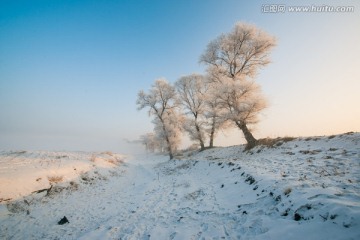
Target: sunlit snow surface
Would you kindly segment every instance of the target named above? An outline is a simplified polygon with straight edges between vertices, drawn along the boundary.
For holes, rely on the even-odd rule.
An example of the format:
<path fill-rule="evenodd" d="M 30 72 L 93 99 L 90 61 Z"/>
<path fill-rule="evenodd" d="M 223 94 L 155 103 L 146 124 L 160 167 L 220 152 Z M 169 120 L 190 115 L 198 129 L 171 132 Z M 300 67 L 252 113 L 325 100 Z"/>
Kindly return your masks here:
<path fill-rule="evenodd" d="M 0 239 L 360 239 L 360 133 L 354 133 L 328 137 L 304 138 L 278 144 L 273 148 L 259 146 L 249 152 L 243 152 L 243 146 L 210 149 L 200 153 L 185 154 L 179 159 L 169 161 L 166 156 L 152 155 L 138 155 L 126 156 L 110 153 L 2 151 L 0 155 Z M 71 223 L 57 225 L 58 221 L 65 215 Z M 55 176 L 63 176 L 59 183 L 48 182 Z M 52 189 L 39 193 L 35 191 L 50 188 L 51 183 Z"/>

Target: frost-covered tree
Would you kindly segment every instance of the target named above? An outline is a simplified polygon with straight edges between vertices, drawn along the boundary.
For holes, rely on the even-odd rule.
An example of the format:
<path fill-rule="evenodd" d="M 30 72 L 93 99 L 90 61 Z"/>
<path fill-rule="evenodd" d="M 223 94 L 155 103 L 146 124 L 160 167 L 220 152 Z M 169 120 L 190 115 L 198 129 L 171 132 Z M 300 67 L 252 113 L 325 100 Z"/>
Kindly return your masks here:
<path fill-rule="evenodd" d="M 224 80 L 221 84 L 217 83 L 216 85 L 218 90 L 216 94 L 217 99 L 221 107 L 224 111 L 222 113 L 224 118 L 231 121 L 240 129 L 241 129 L 247 141 L 247 149 L 253 148 L 256 144 L 256 140 L 251 133 L 250 128 L 249 130 L 248 125 L 255 124 L 257 123 L 259 119 L 258 117 L 260 112 L 267 106 L 267 102 L 261 93 L 261 87 L 253 81 L 249 80 L 234 81 L 231 79 L 226 80 L 228 81 Z"/>
<path fill-rule="evenodd" d="M 200 61 L 211 66 L 216 69 L 216 71 L 231 78 L 241 79 L 245 77 L 255 77 L 259 68 L 267 65 L 270 61 L 269 55 L 276 42 L 275 38 L 254 26 L 254 25 L 238 22 L 230 33 L 221 35 L 217 38 L 209 43 L 205 52 L 200 58 Z"/>
<path fill-rule="evenodd" d="M 206 108 L 208 85 L 206 80 L 203 75 L 197 74 L 192 74 L 187 76 L 181 77 L 175 84 L 175 85 L 181 105 L 185 108 L 186 113 L 189 117 L 185 120 L 184 125 L 184 129 L 189 135 L 191 140 L 198 141 L 202 151 L 205 149 L 205 143 L 206 132 L 205 128 L 206 122 L 205 114 Z"/>
<path fill-rule="evenodd" d="M 161 144 L 156 137 L 154 133 L 147 133 L 141 136 L 140 135 L 140 139 L 141 143 L 145 146 L 146 151 L 152 152 L 152 153 L 158 150 L 158 151 L 162 152 Z"/>
<path fill-rule="evenodd" d="M 177 105 L 176 92 L 174 88 L 164 79 L 160 79 L 155 81 L 148 93 L 141 91 L 138 93 L 138 97 L 137 101 L 138 109 L 140 110 L 146 107 L 149 108 L 149 115 L 155 116 L 154 122 L 155 124 L 155 132 L 157 136 L 165 141 L 167 145 L 167 149 L 170 159 L 173 159 L 174 153 L 179 143 L 178 139 L 179 137 L 179 123 L 177 118 L 179 117 L 176 111 Z"/>
<path fill-rule="evenodd" d="M 264 100 L 258 87 L 254 84 L 249 84 L 256 75 L 259 68 L 267 65 L 270 61 L 269 55 L 276 42 L 274 38 L 253 25 L 242 23 L 237 23 L 231 32 L 227 34 L 223 34 L 209 43 L 205 52 L 200 58 L 200 62 L 205 63 L 208 67 L 208 72 L 214 82 L 218 82 L 215 87 L 228 94 L 220 95 L 224 98 L 227 97 L 230 104 L 226 109 L 227 111 L 226 115 L 229 120 L 233 120 L 243 133 L 247 142 L 247 147 L 251 148 L 256 145 L 257 141 L 252 134 L 247 125 L 255 123 L 256 116 L 264 107 Z M 234 121 L 236 114 L 238 120 Z"/>
<path fill-rule="evenodd" d="M 153 133 L 148 133 L 140 136 L 140 139 L 141 145 L 142 143 L 145 147 L 146 151 L 153 152 L 155 151 L 155 147 L 153 143 L 154 135 Z"/>
<path fill-rule="evenodd" d="M 229 127 L 228 123 L 227 125 L 227 120 L 224 116 L 224 111 L 222 102 L 217 96 L 217 92 L 218 92 L 216 88 L 217 84 L 212 82 L 209 86 L 209 90 L 207 96 L 208 94 L 206 101 L 206 109 L 205 116 L 208 120 L 207 125 L 207 130 L 209 137 L 209 146 L 211 149 L 214 145 L 214 139 L 216 136 L 217 132 L 221 129 L 223 129 Z"/>
<path fill-rule="evenodd" d="M 153 121 L 154 125 L 155 125 L 154 130 L 157 141 L 160 145 L 161 149 L 164 149 L 164 145 L 168 145 L 166 140 L 167 138 L 170 144 L 172 153 L 175 153 L 178 149 L 179 144 L 180 146 L 182 134 L 181 133 L 182 127 L 184 120 L 183 116 L 175 109 L 171 109 L 165 113 L 163 117 L 163 121 L 162 121 L 157 118 L 156 117 Z"/>

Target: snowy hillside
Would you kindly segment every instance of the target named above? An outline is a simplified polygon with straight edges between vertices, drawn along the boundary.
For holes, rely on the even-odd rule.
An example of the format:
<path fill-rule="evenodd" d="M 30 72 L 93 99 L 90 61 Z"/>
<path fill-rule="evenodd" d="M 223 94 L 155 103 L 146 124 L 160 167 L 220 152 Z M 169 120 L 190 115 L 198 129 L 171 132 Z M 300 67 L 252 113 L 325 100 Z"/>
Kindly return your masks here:
<path fill-rule="evenodd" d="M 54 185 L 53 183 L 65 182 L 69 182 L 85 174 L 88 174 L 99 168 L 110 169 L 121 163 L 123 156 L 109 152 L 101 153 L 89 153 L 79 152 L 75 153 L 59 152 L 42 152 L 12 151 L 8 152 L 4 151 L 0 153 L 0 200 L 13 199 L 25 196 L 36 190 Z"/>
<path fill-rule="evenodd" d="M 156 155 L 144 155 L 124 156 L 110 153 L 26 152 L 0 152 L 0 239 L 360 239 L 360 133 L 353 133 L 334 136 L 279 140 L 272 146 L 259 146 L 248 152 L 243 152 L 243 146 L 210 149 L 199 153 L 184 154 L 180 159 L 169 161 L 167 157 Z M 60 226 L 58 223 L 65 215 L 69 222 Z"/>

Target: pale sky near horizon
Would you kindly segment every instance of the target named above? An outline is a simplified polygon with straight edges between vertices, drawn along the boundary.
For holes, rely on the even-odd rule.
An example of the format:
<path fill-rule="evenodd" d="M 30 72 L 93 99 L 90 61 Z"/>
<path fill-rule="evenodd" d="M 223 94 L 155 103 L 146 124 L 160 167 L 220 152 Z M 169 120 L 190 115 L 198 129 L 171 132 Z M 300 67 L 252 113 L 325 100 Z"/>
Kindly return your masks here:
<path fill-rule="evenodd" d="M 271 55 L 272 63 L 261 70 L 257 78 L 271 105 L 262 115 L 260 123 L 256 126 L 254 134 L 257 138 L 265 137 L 325 135 L 360 130 L 360 27 L 360 3 L 356 1 L 290 1 L 278 0 L 270 3 L 301 6 L 354 6 L 354 12 L 344 13 L 317 12 L 307 13 L 294 13 L 287 11 L 283 13 L 263 13 L 262 8 L 268 1 L 213 0 L 207 1 L 161 1 L 157 0 L 113 1 L 69 1 L 0 1 L 0 150 L 16 149 L 43 150 L 128 151 L 133 146 L 125 144 L 124 139 L 135 140 L 142 134 L 152 131 L 152 124 L 146 110 L 137 111 L 136 99 L 139 89 L 147 91 L 156 78 L 163 77 L 174 83 L 179 77 L 196 72 L 204 73 L 206 67 L 198 63 L 199 58 L 208 43 L 222 33 L 229 32 L 237 21 L 252 23 L 277 38 L 278 43 Z M 243 142 L 242 133 L 236 129 L 223 133 L 216 140 L 214 145 L 235 145 Z"/>

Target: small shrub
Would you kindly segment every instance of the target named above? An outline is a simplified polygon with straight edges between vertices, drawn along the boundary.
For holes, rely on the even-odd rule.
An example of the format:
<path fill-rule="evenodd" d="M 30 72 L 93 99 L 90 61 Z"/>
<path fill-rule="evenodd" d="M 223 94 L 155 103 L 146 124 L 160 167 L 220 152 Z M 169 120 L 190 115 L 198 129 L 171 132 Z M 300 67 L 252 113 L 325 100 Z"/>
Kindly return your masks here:
<path fill-rule="evenodd" d="M 191 164 L 193 163 L 190 162 L 186 162 L 176 167 L 175 169 L 179 169 L 179 170 L 183 169 L 187 169 L 191 168 Z"/>
<path fill-rule="evenodd" d="M 97 155 L 93 154 L 90 159 L 91 162 L 95 162 L 96 160 L 96 156 Z"/>
<path fill-rule="evenodd" d="M 10 155 L 21 155 L 26 153 L 28 151 L 13 151 L 8 154 Z"/>
<path fill-rule="evenodd" d="M 343 223 L 343 227 L 348 228 L 352 225 L 350 224 Z"/>
<path fill-rule="evenodd" d="M 10 198 L 0 198 L 0 203 L 3 202 L 7 202 L 13 199 Z"/>
<path fill-rule="evenodd" d="M 317 154 L 321 152 L 321 150 L 300 150 L 299 152 L 303 154 L 306 154 L 313 155 Z"/>
<path fill-rule="evenodd" d="M 107 159 L 106 161 L 112 164 L 119 166 L 122 162 L 122 161 L 117 160 L 119 159 Z"/>
<path fill-rule="evenodd" d="M 292 190 L 289 186 L 288 188 L 284 189 L 284 195 L 286 195 L 286 196 L 290 194 Z"/>
<path fill-rule="evenodd" d="M 186 195 L 185 198 L 189 200 L 195 200 L 205 195 L 204 191 L 201 189 L 198 190 L 193 192 Z"/>
<path fill-rule="evenodd" d="M 114 154 L 110 151 L 107 151 L 105 152 L 102 153 L 110 156 L 113 156 Z"/>
<path fill-rule="evenodd" d="M 80 174 L 80 177 L 82 181 L 87 182 L 91 182 L 92 179 L 91 178 L 88 174 L 89 173 L 84 173 Z"/>
<path fill-rule="evenodd" d="M 290 209 L 288 208 L 285 210 L 286 211 L 282 213 L 281 216 L 288 216 Z"/>
<path fill-rule="evenodd" d="M 290 137 L 289 136 L 285 137 L 281 138 L 281 139 L 283 142 L 287 142 L 295 140 L 295 137 Z"/>
<path fill-rule="evenodd" d="M 63 181 L 63 176 L 57 175 L 53 175 L 55 176 L 48 176 L 48 181 L 51 183 L 55 183 L 55 184 Z"/>
<path fill-rule="evenodd" d="M 295 138 L 294 137 L 290 137 L 286 136 L 288 137 L 269 138 L 265 138 L 261 139 L 258 140 L 258 145 L 261 145 L 273 148 L 274 147 L 278 147 L 287 142 L 295 140 Z"/>
<path fill-rule="evenodd" d="M 305 138 L 305 141 L 317 141 L 321 139 L 320 137 L 309 137 Z"/>
<path fill-rule="evenodd" d="M 79 186 L 80 185 L 76 182 L 72 181 L 70 181 L 69 186 L 66 188 L 71 191 L 75 191 L 78 190 Z"/>
<path fill-rule="evenodd" d="M 19 201 L 9 202 L 7 203 L 6 206 L 9 212 L 14 213 L 20 213 L 27 212 L 28 210 L 28 203 L 27 205 L 24 201 L 18 200 Z"/>
<path fill-rule="evenodd" d="M 268 138 L 262 138 L 264 139 L 259 139 L 258 141 L 258 145 L 261 145 L 269 147 L 273 147 L 276 142 L 276 139 Z"/>
<path fill-rule="evenodd" d="M 291 152 L 283 152 L 283 154 L 291 155 L 295 155 L 295 153 Z"/>
<path fill-rule="evenodd" d="M 51 186 L 53 187 L 49 188 L 45 196 L 48 197 L 52 197 L 59 194 L 68 188 L 66 188 L 66 187 L 58 185 L 54 185 L 56 186 Z"/>

